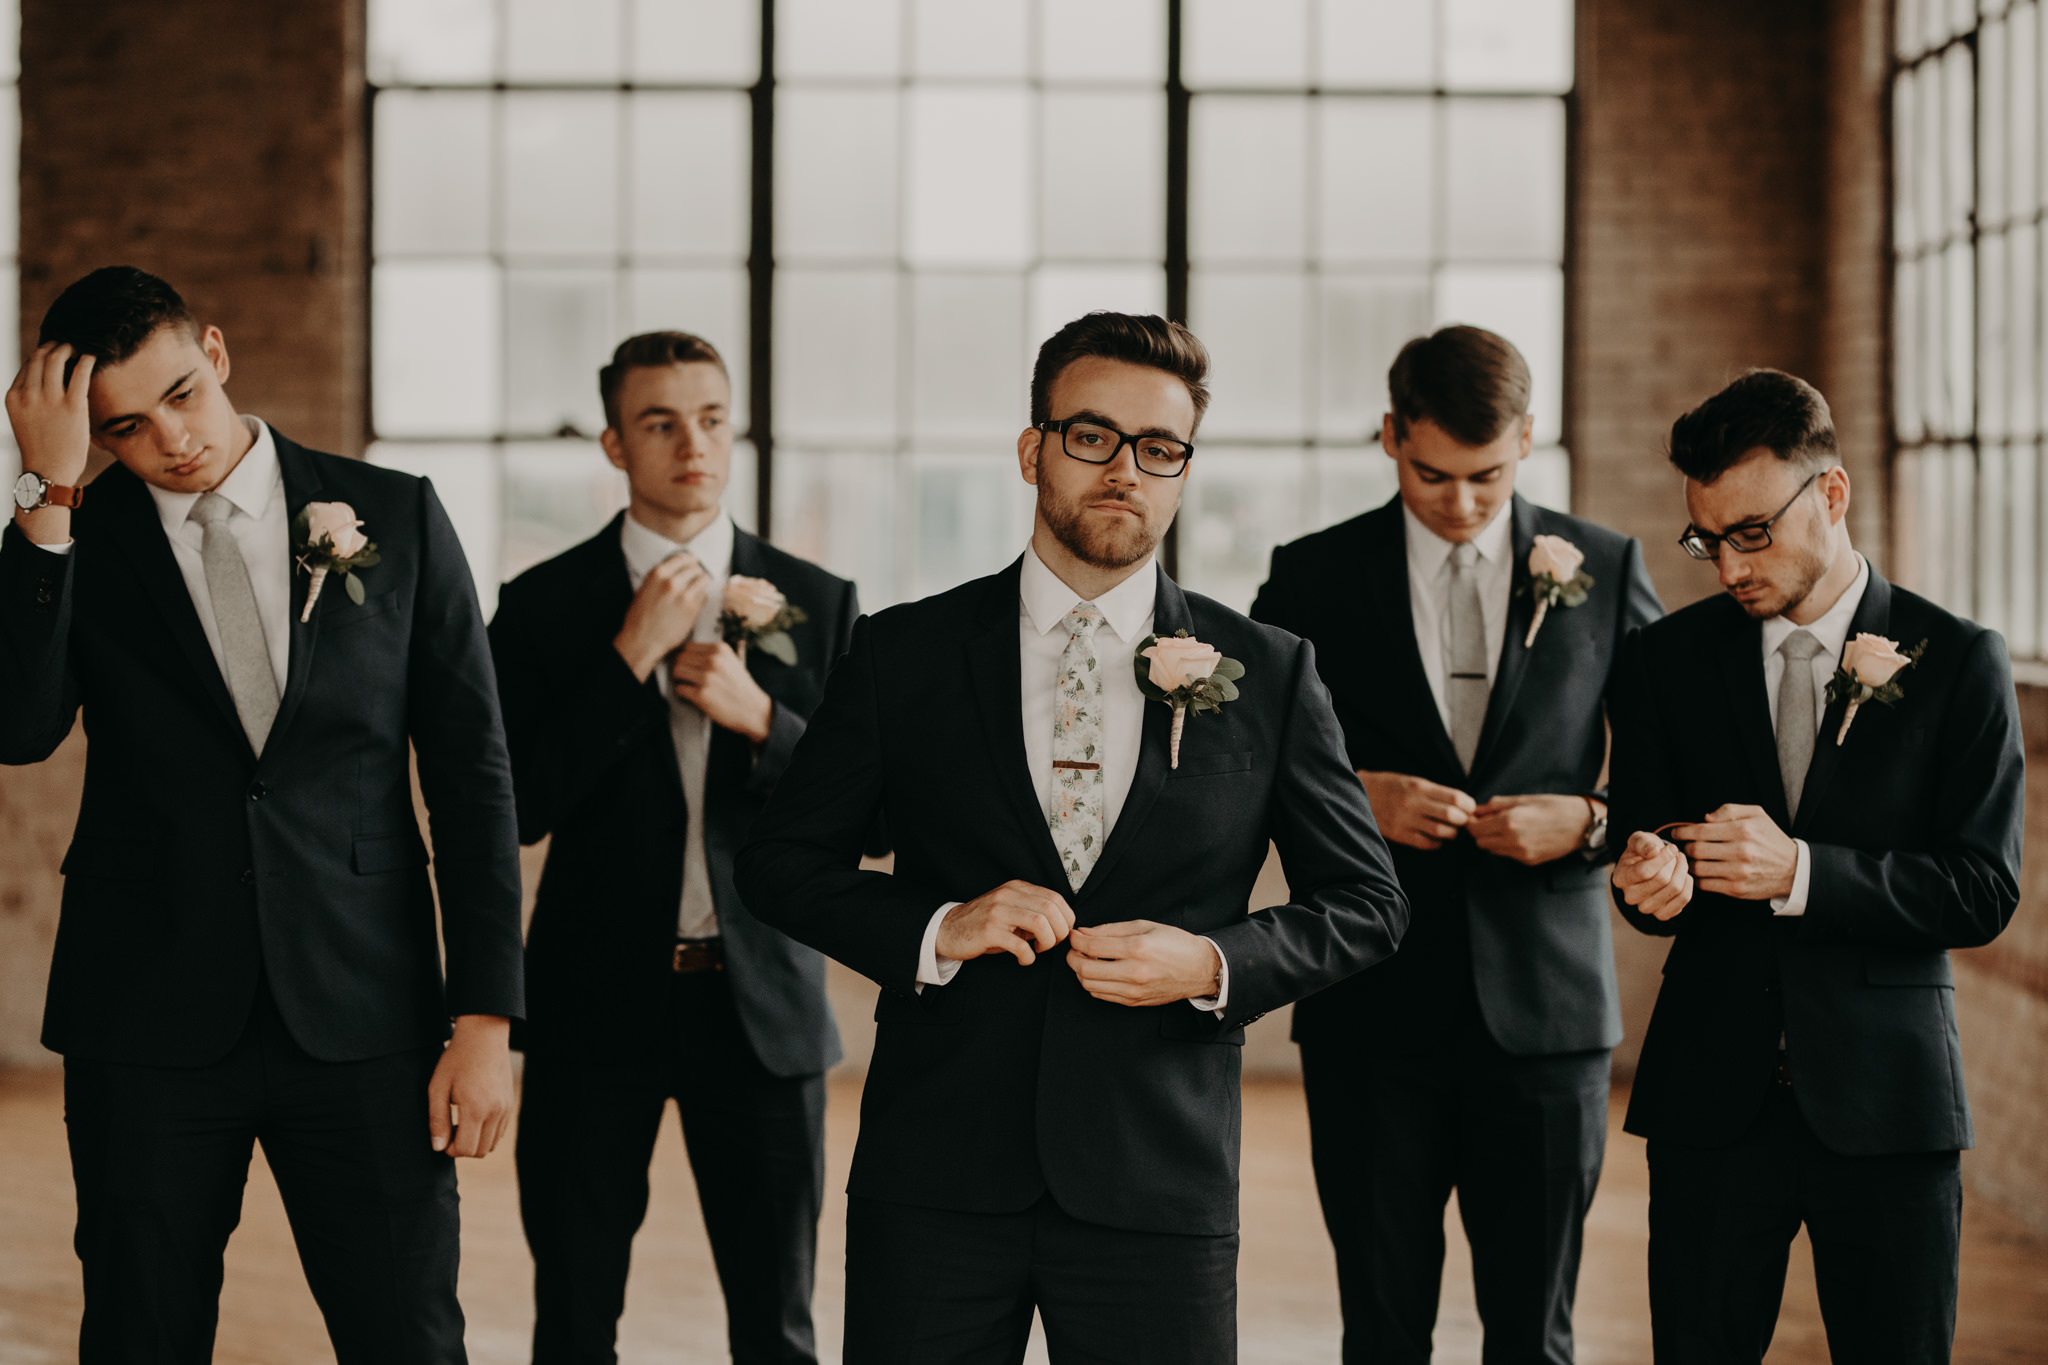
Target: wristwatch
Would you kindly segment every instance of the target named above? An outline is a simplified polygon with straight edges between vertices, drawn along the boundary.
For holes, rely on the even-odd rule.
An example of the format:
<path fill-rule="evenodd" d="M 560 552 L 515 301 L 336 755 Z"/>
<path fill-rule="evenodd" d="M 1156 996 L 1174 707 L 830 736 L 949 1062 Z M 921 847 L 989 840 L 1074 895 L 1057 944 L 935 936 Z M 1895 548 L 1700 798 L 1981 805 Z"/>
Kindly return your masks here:
<path fill-rule="evenodd" d="M 1596 855 L 1603 851 L 1607 843 L 1608 819 L 1606 811 L 1592 798 L 1586 796 L 1591 819 L 1581 846 L 1581 851 L 1589 856 Z"/>
<path fill-rule="evenodd" d="M 23 512 L 32 512 L 50 506 L 77 508 L 82 502 L 83 488 L 59 485 L 38 474 L 24 471 L 15 481 L 13 495 L 17 509 Z"/>

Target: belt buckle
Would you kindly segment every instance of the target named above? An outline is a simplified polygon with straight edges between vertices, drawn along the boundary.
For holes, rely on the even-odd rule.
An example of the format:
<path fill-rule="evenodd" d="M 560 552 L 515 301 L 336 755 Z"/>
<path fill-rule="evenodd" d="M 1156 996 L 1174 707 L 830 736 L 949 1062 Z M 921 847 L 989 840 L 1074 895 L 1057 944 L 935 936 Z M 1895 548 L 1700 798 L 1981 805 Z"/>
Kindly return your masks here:
<path fill-rule="evenodd" d="M 707 940 L 679 940 L 674 947 L 672 959 L 672 972 L 678 974 L 724 970 L 717 942 Z"/>

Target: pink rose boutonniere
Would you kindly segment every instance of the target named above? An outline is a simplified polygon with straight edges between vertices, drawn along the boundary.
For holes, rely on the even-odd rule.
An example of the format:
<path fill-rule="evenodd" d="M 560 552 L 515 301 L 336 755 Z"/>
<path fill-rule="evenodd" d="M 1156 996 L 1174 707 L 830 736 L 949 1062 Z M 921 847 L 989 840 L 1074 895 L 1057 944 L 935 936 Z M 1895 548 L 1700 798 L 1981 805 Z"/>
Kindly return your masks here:
<path fill-rule="evenodd" d="M 294 521 L 293 536 L 296 565 L 310 573 L 310 583 L 300 620 L 308 622 L 330 572 L 341 572 L 345 589 L 353 604 L 363 605 L 366 591 L 354 571 L 371 567 L 381 562 L 375 546 L 359 529 L 364 525 L 347 503 L 308 502 L 301 510 Z"/>
<path fill-rule="evenodd" d="M 1869 701 L 1892 707 L 1905 695 L 1898 676 L 1917 665 L 1928 644 L 1925 639 L 1908 651 L 1901 652 L 1896 641 L 1863 632 L 1846 643 L 1841 662 L 1826 689 L 1826 701 L 1831 704 L 1845 699 L 1848 703 L 1835 743 L 1842 746 L 1861 706 Z"/>
<path fill-rule="evenodd" d="M 1176 770 L 1182 734 L 1187 712 L 1215 711 L 1240 695 L 1234 683 L 1245 675 L 1242 663 L 1222 655 L 1219 650 L 1194 638 L 1183 628 L 1170 637 L 1150 635 L 1140 642 L 1133 659 L 1139 689 L 1147 698 L 1166 703 L 1173 708 L 1170 748 L 1170 766 Z"/>
<path fill-rule="evenodd" d="M 728 578 L 722 601 L 720 621 L 723 638 L 743 659 L 749 642 L 757 645 L 766 653 L 787 665 L 796 665 L 798 655 L 788 629 L 809 619 L 804 611 L 788 602 L 784 594 L 766 580 L 736 575 Z"/>
<path fill-rule="evenodd" d="M 1554 606 L 1576 607 L 1586 600 L 1594 580 L 1580 570 L 1585 555 L 1575 545 L 1561 537 L 1546 534 L 1534 537 L 1528 563 L 1535 599 L 1533 616 L 1524 642 L 1524 648 L 1532 648 L 1549 609 Z"/>

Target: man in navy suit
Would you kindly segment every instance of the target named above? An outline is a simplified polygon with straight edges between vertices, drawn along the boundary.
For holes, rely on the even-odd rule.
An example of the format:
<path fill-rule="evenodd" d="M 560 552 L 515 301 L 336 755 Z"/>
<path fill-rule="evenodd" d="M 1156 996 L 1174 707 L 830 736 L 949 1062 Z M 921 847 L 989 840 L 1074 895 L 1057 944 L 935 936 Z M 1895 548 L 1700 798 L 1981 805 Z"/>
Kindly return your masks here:
<path fill-rule="evenodd" d="M 1582 1226 L 1604 1157 L 1609 1050 L 1622 1037 L 1603 859 L 1607 697 L 1625 635 L 1662 614 L 1636 541 L 1516 496 L 1514 476 L 1531 449 L 1529 369 L 1505 337 L 1459 325 L 1408 342 L 1392 365 L 1381 442 L 1398 467 L 1399 495 L 1383 507 L 1280 548 L 1251 613 L 1313 641 L 1356 767 L 1414 909 L 1412 929 L 1395 959 L 1302 1001 L 1295 1011 L 1319 1193 L 1337 1258 L 1348 1363 L 1428 1361 L 1444 1252 L 1443 1209 L 1453 1187 L 1469 1243 L 1487 1362 L 1569 1362 Z"/>
<path fill-rule="evenodd" d="M 219 328 L 201 326 L 167 283 L 135 269 L 106 268 L 71 285 L 48 310 L 38 345 L 6 397 L 24 468 L 0 557 L 0 761 L 29 764 L 50 755 L 81 714 L 89 737 L 83 802 L 70 851 L 42 1041 L 65 1057 L 65 1098 L 85 1286 L 81 1365 L 210 1360 L 225 1245 L 236 1224 L 253 1143 L 262 1142 L 341 1365 L 462 1362 L 455 1157 L 487 1154 L 510 1115 L 509 1019 L 523 1011 L 513 788 L 487 643 L 469 570 L 448 518 L 425 480 L 304 449 L 228 402 L 229 357 Z M 315 602 L 303 527 L 311 514 L 376 544 L 347 580 L 332 572 Z M 440 915 L 413 806 L 413 755 L 432 823 Z M 77 488 L 94 445 L 119 461 L 85 489 Z"/>

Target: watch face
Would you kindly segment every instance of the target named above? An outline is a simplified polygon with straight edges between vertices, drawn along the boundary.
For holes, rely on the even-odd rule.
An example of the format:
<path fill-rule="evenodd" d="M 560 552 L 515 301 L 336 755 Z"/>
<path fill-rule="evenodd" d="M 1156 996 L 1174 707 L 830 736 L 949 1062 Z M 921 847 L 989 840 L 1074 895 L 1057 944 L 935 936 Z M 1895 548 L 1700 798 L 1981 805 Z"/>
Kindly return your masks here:
<path fill-rule="evenodd" d="M 14 499 L 19 509 L 26 511 L 35 509 L 42 503 L 46 481 L 32 472 L 23 472 L 14 483 Z"/>

